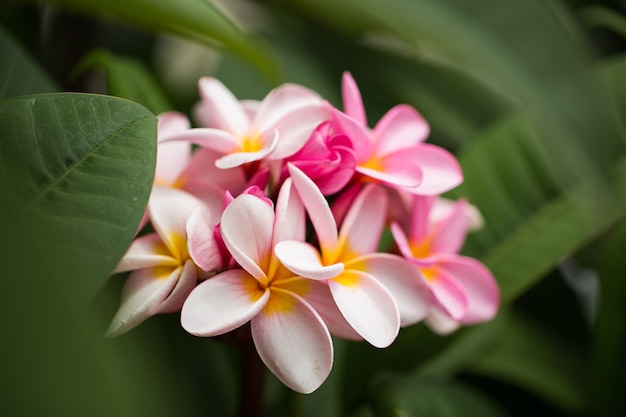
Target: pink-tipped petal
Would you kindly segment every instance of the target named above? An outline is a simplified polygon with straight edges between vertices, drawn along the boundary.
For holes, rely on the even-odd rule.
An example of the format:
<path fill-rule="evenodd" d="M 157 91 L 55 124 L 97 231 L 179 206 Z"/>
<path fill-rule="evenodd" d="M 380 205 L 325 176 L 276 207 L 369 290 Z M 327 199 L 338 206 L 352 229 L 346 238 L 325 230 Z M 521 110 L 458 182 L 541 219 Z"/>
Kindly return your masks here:
<path fill-rule="evenodd" d="M 463 319 L 467 313 L 469 301 L 466 293 L 462 285 L 460 285 L 453 275 L 436 265 L 436 274 L 428 280 L 428 285 L 432 295 L 446 312 L 455 320 L 459 321 Z"/>
<path fill-rule="evenodd" d="M 465 213 L 467 205 L 466 200 L 459 200 L 445 218 L 440 220 L 436 225 L 432 233 L 433 239 L 431 246 L 432 253 L 458 253 L 464 243 L 468 227 L 468 218 Z"/>
<path fill-rule="evenodd" d="M 258 285 L 258 281 L 242 269 L 233 269 L 221 273 L 199 284 L 189 295 L 183 305 L 181 312 L 181 325 L 187 332 L 199 336 L 214 336 L 226 333 L 243 325 L 259 313 L 267 302 L 270 296 L 269 290 L 262 290 Z"/>
<path fill-rule="evenodd" d="M 323 265 L 318 250 L 308 243 L 297 241 L 284 241 L 277 244 L 274 249 L 276 255 L 283 265 L 296 274 L 304 277 L 316 280 L 324 280 L 332 278 L 340 274 L 344 269 L 343 263 L 338 263 L 330 265 Z"/>
<path fill-rule="evenodd" d="M 364 107 L 358 86 L 350 73 L 346 71 L 342 76 L 342 93 L 343 105 L 345 114 L 349 116 L 363 126 L 367 127 L 367 121 Z"/>
<path fill-rule="evenodd" d="M 231 133 L 223 130 L 211 128 L 193 128 L 168 138 L 159 143 L 159 145 L 172 143 L 173 142 L 187 142 L 201 146 L 201 147 L 213 150 L 222 154 L 226 154 L 237 151 L 241 145 L 241 141 L 238 136 L 235 136 Z"/>
<path fill-rule="evenodd" d="M 181 260 L 184 256 L 183 244 L 186 245 L 186 223 L 189 216 L 194 209 L 202 204 L 197 198 L 185 192 L 175 189 L 165 187 L 155 186 L 152 190 L 148 206 L 149 215 L 153 225 L 159 235 L 173 256 Z"/>
<path fill-rule="evenodd" d="M 214 227 L 217 222 L 213 220 L 210 212 L 202 207 L 198 207 L 193 211 L 188 220 L 186 226 L 187 233 L 189 254 L 198 267 L 204 271 L 216 271 L 222 268 L 222 259 L 219 247 L 214 237 Z"/>
<path fill-rule="evenodd" d="M 237 136 L 244 136 L 250 129 L 250 121 L 242 106 L 234 95 L 219 80 L 209 77 L 202 77 L 199 81 L 199 89 L 203 105 L 207 112 L 211 114 L 210 121 L 213 127 L 227 131 Z"/>
<path fill-rule="evenodd" d="M 187 117 L 183 113 L 172 111 L 160 114 L 157 118 L 158 122 L 157 127 L 159 141 L 166 139 L 171 136 L 190 129 L 190 123 Z"/>
<path fill-rule="evenodd" d="M 185 262 L 179 278 L 173 290 L 162 303 L 158 307 L 157 313 L 168 313 L 180 311 L 185 300 L 196 285 L 197 279 L 196 267 L 193 262 L 194 261 L 189 260 Z"/>
<path fill-rule="evenodd" d="M 288 169 L 296 189 L 308 213 L 318 238 L 320 245 L 325 248 L 332 250 L 336 248 L 338 244 L 338 238 L 337 227 L 328 203 L 317 186 L 303 172 L 293 165 L 289 164 Z"/>
<path fill-rule="evenodd" d="M 385 223 L 386 216 L 387 198 L 384 190 L 373 184 L 368 184 L 357 197 L 346 215 L 339 234 L 339 241 L 348 246 L 351 254 L 356 255 L 360 255 L 368 253 L 376 252 Z"/>
<path fill-rule="evenodd" d="M 411 214 L 411 223 L 409 235 L 411 242 L 416 243 L 421 242 L 422 240 L 427 238 L 430 224 L 430 215 L 434 204 L 437 198 L 433 196 L 414 196 L 412 205 L 411 206 L 412 213 Z"/>
<path fill-rule="evenodd" d="M 322 318 L 326 324 L 331 334 L 349 340 L 364 340 L 346 320 L 341 312 L 336 305 L 326 281 L 320 281 L 306 280 L 307 284 L 307 290 L 304 294 L 300 294 L 313 308 Z"/>
<path fill-rule="evenodd" d="M 405 258 L 409 259 L 413 258 L 413 256 L 408 239 L 401 226 L 396 222 L 390 224 L 390 229 L 395 242 L 400 252 Z"/>
<path fill-rule="evenodd" d="M 135 239 L 124 256 L 116 267 L 113 273 L 116 273 L 158 266 L 167 266 L 176 267 L 179 263 L 176 259 L 172 257 L 167 248 L 157 233 L 151 233 Z"/>
<path fill-rule="evenodd" d="M 368 255 L 355 261 L 359 266 L 351 263 L 346 267 L 364 270 L 383 284 L 391 294 L 396 302 L 400 313 L 402 327 L 414 324 L 424 319 L 428 313 L 429 303 L 429 292 L 423 277 L 417 268 L 401 257 L 385 253 L 377 253 Z"/>
<path fill-rule="evenodd" d="M 450 190 L 463 182 L 463 174 L 460 166 L 456 158 L 451 153 L 444 149 L 434 145 L 425 143 L 412 150 L 411 156 L 418 164 L 421 167 L 423 174 L 422 182 L 417 187 L 409 189 L 410 193 L 421 195 L 438 195 Z"/>
<path fill-rule="evenodd" d="M 237 167 L 247 163 L 263 159 L 274 152 L 278 144 L 279 135 L 277 130 L 273 129 L 264 132 L 260 135 L 259 139 L 262 145 L 262 148 L 256 151 L 251 151 L 239 150 L 223 156 L 216 160 L 215 165 L 221 169 L 229 169 Z"/>
<path fill-rule="evenodd" d="M 497 312 L 499 306 L 500 296 L 498 285 L 492 273 L 480 262 L 473 258 L 450 254 L 440 258 L 439 264 L 442 269 L 453 275 L 462 287 L 467 297 L 468 303 L 467 312 L 462 321 L 464 324 L 471 324 L 486 321 L 492 319 Z"/>
<path fill-rule="evenodd" d="M 377 155 L 381 156 L 401 151 L 418 145 L 425 141 L 430 131 L 429 125 L 421 115 L 413 108 L 407 105 L 402 104 L 396 106 L 389 110 L 377 124 L 373 130 L 372 134 L 375 144 L 375 151 Z"/>
<path fill-rule="evenodd" d="M 414 160 L 408 157 L 404 151 L 399 153 L 387 155 L 378 160 L 372 166 L 368 164 L 357 166 L 356 171 L 362 174 L 375 179 L 388 185 L 395 188 L 399 187 L 411 189 L 421 184 L 423 174 L 421 166 Z"/>
<path fill-rule="evenodd" d="M 358 162 L 365 162 L 371 158 L 373 151 L 373 142 L 370 136 L 370 132 L 367 126 L 361 124 L 354 119 L 335 109 L 332 109 L 332 127 L 336 134 L 341 134 L 345 135 L 349 138 L 353 145 L 357 158 Z"/>
<path fill-rule="evenodd" d="M 251 322 L 252 336 L 259 355 L 268 368 L 286 385 L 295 391 L 302 393 L 311 393 L 321 385 L 330 373 L 333 360 L 333 349 L 330 334 L 323 321 L 313 308 L 300 297 L 287 291 L 273 291 L 269 301 L 265 307 Z"/>
<path fill-rule="evenodd" d="M 110 338 L 118 336 L 132 329 L 156 313 L 159 306 L 171 292 L 177 283 L 183 268 L 181 267 L 176 268 L 157 267 L 137 270 L 129 274 L 122 291 L 121 304 L 104 335 Z"/>
<path fill-rule="evenodd" d="M 389 346 L 398 335 L 400 324 L 400 316 L 397 305 L 389 291 L 378 281 L 373 277 L 365 272 L 354 270 L 346 270 L 338 277 L 328 281 L 329 288 L 338 307 L 350 325 L 366 340 L 375 347 L 383 348 Z"/>
<path fill-rule="evenodd" d="M 440 335 L 446 335 L 451 333 L 458 329 L 460 325 L 460 323 L 451 318 L 443 308 L 435 304 L 430 310 L 428 316 L 425 320 L 425 324 L 434 332 Z"/>
<path fill-rule="evenodd" d="M 272 228 L 275 218 L 273 208 L 260 199 L 249 194 L 242 194 L 233 201 L 224 211 L 221 222 L 221 233 L 225 244 L 235 260 L 254 277 L 263 282 L 267 280 L 266 272 L 271 258 Z"/>
<path fill-rule="evenodd" d="M 176 186 L 177 180 L 190 160 L 192 148 L 191 143 L 179 141 L 169 142 L 159 144 L 157 150 L 157 157 L 154 182 L 156 184 L 170 186 Z"/>
<path fill-rule="evenodd" d="M 278 196 L 275 213 L 275 221 L 273 235 L 273 245 L 285 240 L 293 240 L 302 241 L 305 239 L 306 227 L 304 206 L 301 200 L 293 186 L 292 181 L 289 177 L 283 184 Z"/>
<path fill-rule="evenodd" d="M 309 105 L 296 109 L 278 121 L 274 126 L 280 133 L 280 139 L 276 148 L 269 158 L 273 160 L 278 160 L 286 158 L 298 152 L 304 145 L 318 125 L 330 117 L 330 110 L 324 105 L 320 103 Z"/>
<path fill-rule="evenodd" d="M 291 115 L 294 111 L 304 107 L 321 104 L 322 100 L 318 94 L 307 88 L 299 85 L 286 83 L 273 90 L 264 98 L 257 111 L 254 119 L 253 128 L 258 131 L 264 131 L 276 127 L 280 120 Z"/>
<path fill-rule="evenodd" d="M 242 191 L 246 182 L 245 171 L 240 168 L 228 169 L 226 170 L 215 167 L 215 161 L 224 154 L 210 149 L 204 149 L 198 149 L 187 166 L 181 174 L 181 182 L 185 183 L 190 181 L 201 182 L 208 182 L 223 190 L 229 190 L 237 195 Z"/>

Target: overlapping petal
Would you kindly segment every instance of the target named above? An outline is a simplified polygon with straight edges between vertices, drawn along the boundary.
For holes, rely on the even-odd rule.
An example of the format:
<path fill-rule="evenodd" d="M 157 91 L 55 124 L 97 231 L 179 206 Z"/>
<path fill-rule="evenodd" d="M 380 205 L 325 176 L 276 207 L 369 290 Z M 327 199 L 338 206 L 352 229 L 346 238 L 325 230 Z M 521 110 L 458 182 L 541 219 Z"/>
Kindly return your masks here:
<path fill-rule="evenodd" d="M 374 277 L 362 271 L 354 270 L 345 270 L 340 277 L 328 281 L 329 288 L 338 307 L 345 318 L 358 334 L 374 346 L 381 348 L 389 346 L 397 336 L 400 325 L 400 314 L 395 301 L 387 289 Z"/>
<path fill-rule="evenodd" d="M 373 129 L 372 134 L 377 155 L 382 156 L 413 148 L 419 145 L 426 140 L 430 132 L 430 127 L 423 117 L 412 107 L 408 105 L 402 104 L 394 107 L 387 112 L 379 121 Z"/>
<path fill-rule="evenodd" d="M 134 240 L 124 256 L 113 272 L 116 273 L 158 266 L 167 266 L 176 267 L 180 262 L 173 257 L 157 233 L 150 233 Z"/>
<path fill-rule="evenodd" d="M 270 298 L 270 290 L 260 288 L 256 279 L 242 269 L 232 269 L 221 273 L 199 284 L 188 296 L 181 310 L 181 326 L 190 333 L 199 336 L 216 336 L 235 329 L 246 323 L 261 311 Z"/>
<path fill-rule="evenodd" d="M 268 368 L 286 385 L 297 392 L 310 393 L 317 389 L 328 376 L 332 367 L 333 357 L 333 348 L 330 334 L 322 319 L 306 301 L 297 295 L 287 291 L 274 291 L 271 298 L 260 313 L 253 318 L 251 322 L 252 336 L 259 355 Z"/>
<path fill-rule="evenodd" d="M 211 126 L 231 133 L 237 136 L 244 136 L 250 131 L 250 120 L 240 103 L 230 90 L 223 85 L 219 80 L 211 77 L 202 77 L 199 81 L 199 89 L 204 108 L 211 116 L 210 120 Z"/>

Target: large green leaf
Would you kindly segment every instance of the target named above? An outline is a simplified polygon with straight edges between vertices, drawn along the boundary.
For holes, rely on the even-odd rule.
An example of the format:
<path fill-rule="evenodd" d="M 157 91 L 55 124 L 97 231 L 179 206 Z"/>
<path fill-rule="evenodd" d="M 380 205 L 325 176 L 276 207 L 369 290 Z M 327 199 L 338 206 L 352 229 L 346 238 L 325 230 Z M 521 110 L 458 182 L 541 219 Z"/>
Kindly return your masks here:
<path fill-rule="evenodd" d="M 221 46 L 248 59 L 257 65 L 259 69 L 272 79 L 276 77 L 274 65 L 263 48 L 250 38 L 217 6 L 212 1 L 196 0 L 93 0 L 89 1 L 77 0 L 49 0 L 49 2 L 69 9 L 76 10 L 98 16 L 112 16 L 124 22 L 150 30 L 165 32 L 184 37 L 212 46 Z"/>
<path fill-rule="evenodd" d="M 83 295 L 90 294 L 102 285 L 132 240 L 145 207 L 152 183 L 156 157 L 156 118 L 144 108 L 129 101 L 105 96 L 77 94 L 47 94 L 21 97 L 0 102 L 0 165 L 14 194 L 31 210 L 42 218 L 50 230 L 48 243 L 59 257 L 59 264 L 68 267 L 68 280 L 74 290 Z"/>
<path fill-rule="evenodd" d="M 600 282 L 600 298 L 597 320 L 594 330 L 594 370 L 592 384 L 595 409 L 595 415 L 606 417 L 626 414 L 626 381 L 624 377 L 624 369 L 626 369 L 626 358 L 623 352 L 623 348 L 626 344 L 626 276 L 626 264 L 624 260 L 624 249 L 626 245 L 626 223 L 622 223 L 605 242 L 596 247 L 600 259 L 597 265 Z"/>
<path fill-rule="evenodd" d="M 510 316 L 498 335 L 497 341 L 482 357 L 476 358 L 470 368 L 470 372 L 503 381 L 522 388 L 572 414 L 581 414 L 588 411 L 590 398 L 587 388 L 587 376 L 584 364 L 569 345 L 533 321 L 518 313 Z"/>
<path fill-rule="evenodd" d="M 59 89 L 52 80 L 35 62 L 12 38 L 0 25 L 0 62 L 3 62 L 0 66 L 0 99 L 26 94 L 53 92 Z"/>

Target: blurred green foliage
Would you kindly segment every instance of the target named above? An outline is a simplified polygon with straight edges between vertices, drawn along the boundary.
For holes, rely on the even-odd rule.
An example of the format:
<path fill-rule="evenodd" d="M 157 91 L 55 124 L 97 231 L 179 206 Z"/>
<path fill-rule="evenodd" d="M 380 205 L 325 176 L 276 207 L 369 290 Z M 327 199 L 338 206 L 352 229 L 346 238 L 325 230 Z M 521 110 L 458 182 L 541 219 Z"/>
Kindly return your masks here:
<path fill-rule="evenodd" d="M 154 318 L 116 341 L 100 338 L 119 296 L 120 276 L 103 282 L 131 240 L 149 192 L 155 137 L 153 113 L 171 109 L 189 113 L 197 97 L 194 84 L 200 75 L 216 75 L 240 98 L 259 98 L 279 82 L 292 81 L 311 87 L 338 106 L 341 72 L 350 70 L 361 88 L 371 126 L 391 107 L 401 101 L 415 106 L 432 125 L 431 141 L 452 150 L 462 162 L 466 180 L 450 197 L 465 196 L 482 211 L 486 227 L 471 235 L 463 251 L 484 261 L 495 273 L 503 292 L 503 311 L 496 320 L 442 338 L 420 325 L 404 329 L 392 347 L 381 351 L 364 344 L 336 340 L 336 360 L 332 374 L 323 387 L 308 397 L 290 392 L 269 375 L 265 398 L 266 416 L 522 416 L 540 414 L 559 416 L 613 416 L 626 414 L 623 348 L 626 344 L 624 265 L 626 198 L 626 144 L 623 121 L 626 110 L 625 7 L 621 2 L 530 0 L 440 0 L 317 0 L 246 2 L 165 1 L 57 0 L 46 3 L 8 1 L 0 10 L 0 98 L 0 191 L 7 196 L 0 215 L 4 294 L 1 313 L 3 322 L 2 407 L 10 415 L 230 416 L 237 412 L 237 358 L 228 344 L 194 338 L 182 332 L 174 315 Z M 66 157 L 42 165 L 55 166 L 66 180 L 49 200 L 30 188 L 41 166 L 20 166 L 20 152 L 32 152 L 41 137 L 36 123 L 18 122 L 23 116 L 52 127 L 50 137 L 66 138 L 70 122 L 100 133 L 77 107 L 92 109 L 96 120 L 114 131 L 126 122 L 142 132 L 119 138 L 106 135 L 78 153 L 70 137 Z M 103 187 L 71 174 L 76 163 L 91 173 L 112 170 L 98 165 L 99 152 L 113 151 L 117 139 L 142 147 L 141 156 L 127 151 L 115 175 L 124 180 Z M 62 186 L 129 197 L 127 186 L 134 187 L 136 200 L 123 208 L 67 199 Z M 137 102 L 87 95 L 15 96 L 58 91 L 105 93 Z M 115 217 L 119 227 L 75 226 L 78 215 L 95 223 Z M 114 109 L 125 117 L 105 120 L 97 116 Z M 23 111 L 34 99 L 41 110 Z M 62 113 L 59 124 L 49 119 L 53 111 Z M 85 249 L 108 256 L 85 257 Z M 51 250 L 51 240 L 62 242 Z"/>

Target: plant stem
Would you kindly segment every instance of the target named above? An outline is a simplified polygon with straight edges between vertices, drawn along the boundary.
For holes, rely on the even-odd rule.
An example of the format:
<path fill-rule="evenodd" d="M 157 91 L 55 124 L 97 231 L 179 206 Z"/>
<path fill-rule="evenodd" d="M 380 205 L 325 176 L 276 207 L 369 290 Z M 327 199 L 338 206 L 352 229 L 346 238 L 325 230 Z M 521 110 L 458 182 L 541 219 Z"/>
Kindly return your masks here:
<path fill-rule="evenodd" d="M 261 417 L 262 413 L 264 376 L 265 372 L 265 367 L 258 355 L 252 339 L 249 326 L 244 326 L 238 330 L 237 339 L 240 352 L 239 406 L 238 413 L 238 417 Z"/>

